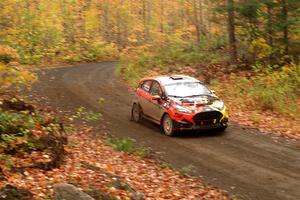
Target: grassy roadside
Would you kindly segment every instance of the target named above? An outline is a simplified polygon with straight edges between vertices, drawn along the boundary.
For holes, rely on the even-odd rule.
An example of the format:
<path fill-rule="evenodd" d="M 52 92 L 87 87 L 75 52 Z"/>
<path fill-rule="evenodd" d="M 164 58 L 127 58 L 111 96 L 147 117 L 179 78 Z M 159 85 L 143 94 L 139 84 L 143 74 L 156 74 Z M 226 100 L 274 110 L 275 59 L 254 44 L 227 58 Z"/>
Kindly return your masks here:
<path fill-rule="evenodd" d="M 242 72 L 226 75 L 218 79 L 214 79 L 211 84 L 211 88 L 217 91 L 219 96 L 226 102 L 230 110 L 231 119 L 236 122 L 242 125 L 257 128 L 262 132 L 266 133 L 270 133 L 291 139 L 300 140 L 300 128 L 299 123 L 300 116 L 299 112 L 300 108 L 299 81 L 300 73 L 299 66 L 292 65 L 275 72 L 258 75 L 251 75 L 246 72 Z"/>

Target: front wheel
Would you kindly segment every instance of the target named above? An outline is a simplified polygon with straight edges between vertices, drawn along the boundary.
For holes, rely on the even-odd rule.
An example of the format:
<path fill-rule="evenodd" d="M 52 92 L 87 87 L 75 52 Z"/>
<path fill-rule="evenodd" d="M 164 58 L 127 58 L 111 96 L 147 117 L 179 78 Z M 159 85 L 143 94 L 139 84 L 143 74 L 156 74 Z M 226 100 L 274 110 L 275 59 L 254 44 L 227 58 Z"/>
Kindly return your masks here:
<path fill-rule="evenodd" d="M 221 132 L 225 132 L 226 128 L 227 130 L 228 125 L 223 125 L 219 127 L 218 126 L 217 131 L 223 133 Z"/>
<path fill-rule="evenodd" d="M 163 118 L 161 126 L 162 126 L 162 129 L 165 135 L 170 136 L 174 136 L 175 134 L 174 123 L 173 121 L 167 113 Z"/>

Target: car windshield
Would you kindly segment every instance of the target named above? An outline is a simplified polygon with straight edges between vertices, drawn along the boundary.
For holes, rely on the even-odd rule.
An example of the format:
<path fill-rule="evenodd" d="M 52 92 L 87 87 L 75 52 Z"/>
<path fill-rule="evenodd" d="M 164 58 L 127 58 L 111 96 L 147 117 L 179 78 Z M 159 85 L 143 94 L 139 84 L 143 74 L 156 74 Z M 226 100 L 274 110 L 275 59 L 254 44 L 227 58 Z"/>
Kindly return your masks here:
<path fill-rule="evenodd" d="M 166 93 L 168 96 L 179 97 L 191 97 L 205 95 L 209 95 L 211 94 L 210 90 L 199 82 L 176 82 L 178 83 L 174 83 L 165 85 L 165 89 Z"/>

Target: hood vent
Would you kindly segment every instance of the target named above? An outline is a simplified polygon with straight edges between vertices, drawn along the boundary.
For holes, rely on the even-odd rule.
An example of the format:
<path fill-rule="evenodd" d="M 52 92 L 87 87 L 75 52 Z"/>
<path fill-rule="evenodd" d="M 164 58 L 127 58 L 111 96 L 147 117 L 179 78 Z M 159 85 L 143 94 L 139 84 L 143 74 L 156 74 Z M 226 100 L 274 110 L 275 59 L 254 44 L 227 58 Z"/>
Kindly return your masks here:
<path fill-rule="evenodd" d="M 184 78 L 180 76 L 171 76 L 169 77 L 173 80 L 182 80 Z"/>

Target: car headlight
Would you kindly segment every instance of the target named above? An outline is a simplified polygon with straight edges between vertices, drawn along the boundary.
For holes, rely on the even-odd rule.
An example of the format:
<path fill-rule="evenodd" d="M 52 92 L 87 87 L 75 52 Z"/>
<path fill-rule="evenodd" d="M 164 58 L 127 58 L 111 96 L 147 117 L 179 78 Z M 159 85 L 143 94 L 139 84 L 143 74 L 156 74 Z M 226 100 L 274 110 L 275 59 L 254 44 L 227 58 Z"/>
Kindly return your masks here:
<path fill-rule="evenodd" d="M 222 110 L 224 109 L 225 105 L 223 101 L 219 100 L 215 101 L 212 105 L 213 107 L 221 111 Z"/>
<path fill-rule="evenodd" d="M 179 112 L 190 114 L 191 114 L 193 113 L 194 112 L 188 109 L 178 105 L 174 105 L 174 109 Z"/>

